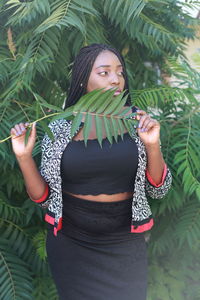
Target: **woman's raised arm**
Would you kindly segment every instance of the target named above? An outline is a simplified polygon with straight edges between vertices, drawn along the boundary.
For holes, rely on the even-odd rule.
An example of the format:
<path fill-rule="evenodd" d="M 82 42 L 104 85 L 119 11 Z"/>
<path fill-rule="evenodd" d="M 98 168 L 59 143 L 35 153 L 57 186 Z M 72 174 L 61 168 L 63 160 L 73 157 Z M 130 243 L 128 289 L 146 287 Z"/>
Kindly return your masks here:
<path fill-rule="evenodd" d="M 27 144 L 25 144 L 25 136 L 27 129 L 28 123 L 21 123 L 15 125 L 11 130 L 12 140 L 11 138 L 13 151 L 19 164 L 21 171 L 23 175 L 27 192 L 32 200 L 36 202 L 40 202 L 44 200 L 44 197 L 48 194 L 47 192 L 48 188 L 47 184 L 39 172 L 35 162 L 32 156 L 32 152 L 35 144 L 36 136 L 36 125 L 37 124 L 33 123 L 30 135 L 28 139 Z"/>

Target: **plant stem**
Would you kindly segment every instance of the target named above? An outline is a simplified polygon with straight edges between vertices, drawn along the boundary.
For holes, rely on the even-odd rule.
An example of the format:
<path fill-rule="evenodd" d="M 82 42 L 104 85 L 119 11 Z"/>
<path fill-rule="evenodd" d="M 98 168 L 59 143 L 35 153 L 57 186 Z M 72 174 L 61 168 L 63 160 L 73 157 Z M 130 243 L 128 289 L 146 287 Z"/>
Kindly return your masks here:
<path fill-rule="evenodd" d="M 61 113 L 55 113 L 47 115 L 46 115 L 34 121 L 27 126 L 30 127 L 31 127 L 34 122 L 38 122 L 46 118 L 54 116 L 59 114 Z M 2 143 L 10 139 L 11 137 L 12 139 L 12 135 L 11 135 L 6 138 L 2 140 L 0 140 L 0 143 Z"/>

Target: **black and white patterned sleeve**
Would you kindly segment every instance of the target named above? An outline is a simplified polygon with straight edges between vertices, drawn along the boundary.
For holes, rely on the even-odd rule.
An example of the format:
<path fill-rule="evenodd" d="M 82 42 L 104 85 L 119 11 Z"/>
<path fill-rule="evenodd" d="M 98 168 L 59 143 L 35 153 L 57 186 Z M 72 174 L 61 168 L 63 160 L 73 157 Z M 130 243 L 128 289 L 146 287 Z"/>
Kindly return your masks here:
<path fill-rule="evenodd" d="M 152 198 L 156 199 L 160 199 L 164 197 L 167 194 L 171 187 L 172 181 L 172 176 L 170 171 L 166 164 L 165 165 L 161 183 L 157 185 L 157 184 L 154 183 L 148 171 L 146 171 L 146 177 L 145 186 L 147 194 Z"/>
<path fill-rule="evenodd" d="M 45 193 L 41 198 L 36 201 L 34 200 L 40 206 L 44 208 L 48 207 L 49 202 L 49 198 L 51 191 L 49 184 L 51 181 L 51 166 L 50 161 L 53 155 L 53 142 L 47 134 L 46 132 L 41 143 L 41 162 L 40 166 L 39 171 L 41 175 L 44 179 L 47 185 L 46 188 Z M 49 126 L 51 130 L 51 123 Z"/>

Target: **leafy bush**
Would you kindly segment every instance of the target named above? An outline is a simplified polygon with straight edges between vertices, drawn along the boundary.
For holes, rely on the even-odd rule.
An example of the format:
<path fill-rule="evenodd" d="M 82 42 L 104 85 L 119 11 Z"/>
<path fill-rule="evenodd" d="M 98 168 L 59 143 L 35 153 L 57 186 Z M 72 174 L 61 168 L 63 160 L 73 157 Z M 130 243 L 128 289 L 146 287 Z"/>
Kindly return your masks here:
<path fill-rule="evenodd" d="M 200 125 L 199 95 L 200 85 L 199 74 L 191 69 L 184 57 L 185 40 L 195 38 L 195 29 L 199 22 L 185 13 L 182 8 L 193 4 L 184 3 L 174 0 L 154 1 L 134 0 L 109 0 L 96 1 L 90 0 L 36 0 L 30 1 L 2 0 L 0 4 L 0 98 L 0 139 L 4 140 L 10 133 L 10 128 L 16 123 L 23 121 L 33 121 L 47 116 L 62 106 L 68 90 L 73 60 L 80 47 L 95 42 L 110 43 L 123 53 L 127 66 L 133 104 L 146 110 L 161 122 L 162 127 L 161 134 L 162 148 L 165 159 L 173 174 L 173 189 L 163 201 L 150 200 L 155 219 L 155 225 L 151 233 L 147 233 L 149 249 L 149 289 L 148 300 L 188 299 L 197 300 L 200 296 L 200 292 L 197 282 L 200 278 L 198 260 L 200 225 L 200 153 L 199 149 L 200 139 L 199 131 Z M 23 184 L 23 180 L 9 142 L 0 143 L 0 166 L 1 170 L 0 191 L 0 293 L 3 300 L 22 299 L 57 300 L 56 290 L 50 275 L 46 258 L 45 243 L 46 228 L 43 219 L 44 212 L 28 199 Z M 38 123 L 38 138 L 33 155 L 39 166 L 40 159 L 40 142 L 50 118 Z M 166 75 L 176 77 L 176 85 L 172 87 L 165 81 Z M 187 284 L 192 284 L 193 289 L 188 290 Z"/>

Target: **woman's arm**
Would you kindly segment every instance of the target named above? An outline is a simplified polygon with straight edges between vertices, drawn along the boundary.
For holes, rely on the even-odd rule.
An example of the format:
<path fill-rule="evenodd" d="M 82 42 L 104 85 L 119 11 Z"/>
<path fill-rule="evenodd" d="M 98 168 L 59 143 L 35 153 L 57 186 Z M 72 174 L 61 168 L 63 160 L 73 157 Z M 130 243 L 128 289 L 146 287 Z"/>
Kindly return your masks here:
<path fill-rule="evenodd" d="M 48 187 L 42 176 L 40 174 L 35 163 L 34 159 L 31 157 L 16 157 L 23 175 L 24 180 L 25 182 L 26 190 L 29 196 L 33 201 L 37 202 L 41 202 L 45 200 L 48 194 Z"/>
<path fill-rule="evenodd" d="M 145 188 L 147 193 L 151 198 L 156 199 L 160 199 L 164 197 L 168 192 L 171 186 L 172 180 L 172 176 L 170 171 L 167 167 L 164 161 L 160 148 L 160 125 L 157 121 L 153 119 L 143 111 L 139 110 L 137 113 L 137 118 L 139 121 L 138 130 L 138 134 L 140 138 L 143 142 L 145 146 L 147 155 L 147 164 L 146 175 Z"/>
<path fill-rule="evenodd" d="M 141 110 L 137 110 L 137 119 L 139 120 L 138 129 L 138 134 L 140 138 L 143 142 L 145 146 L 147 155 L 147 168 L 146 172 L 147 178 L 153 185 L 157 186 L 162 183 L 164 173 L 166 173 L 166 165 L 164 161 L 160 147 L 160 125 L 158 121 L 153 119 L 145 112 Z"/>
<path fill-rule="evenodd" d="M 36 136 L 36 128 L 35 124 L 33 124 L 29 138 L 27 144 L 25 144 L 25 140 L 26 128 L 28 124 L 21 123 L 16 125 L 11 129 L 12 141 L 12 147 L 21 170 L 23 175 L 27 192 L 32 200 L 36 202 L 40 202 L 44 201 L 48 194 L 48 185 L 40 174 L 38 170 L 34 160 L 32 157 L 32 152 L 35 144 Z"/>
<path fill-rule="evenodd" d="M 165 168 L 165 164 L 160 147 L 159 143 L 157 143 L 155 144 L 146 146 L 147 158 L 147 172 L 146 172 L 148 179 L 152 178 L 152 183 L 154 183 L 156 185 L 158 185 L 162 183 L 162 180 Z"/>

